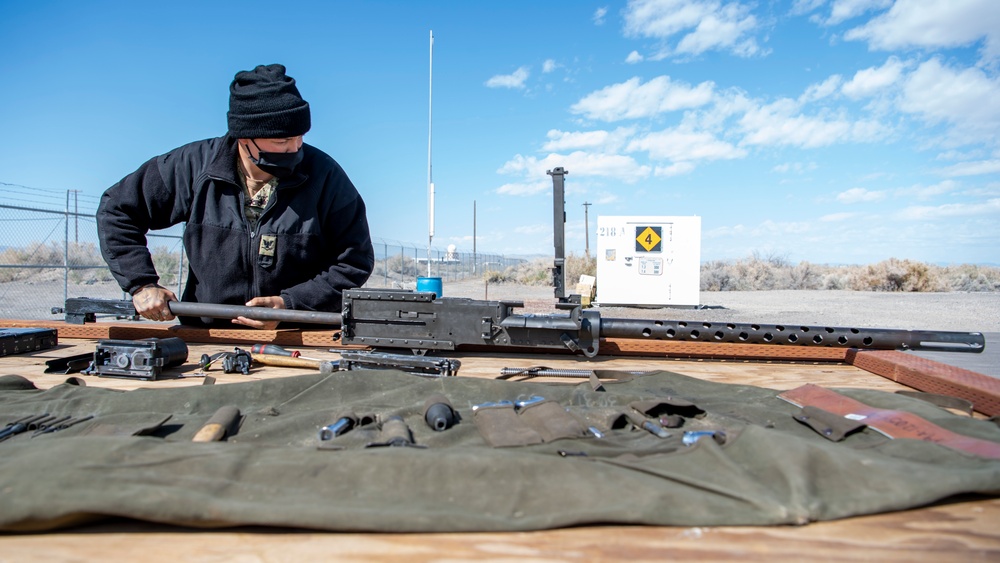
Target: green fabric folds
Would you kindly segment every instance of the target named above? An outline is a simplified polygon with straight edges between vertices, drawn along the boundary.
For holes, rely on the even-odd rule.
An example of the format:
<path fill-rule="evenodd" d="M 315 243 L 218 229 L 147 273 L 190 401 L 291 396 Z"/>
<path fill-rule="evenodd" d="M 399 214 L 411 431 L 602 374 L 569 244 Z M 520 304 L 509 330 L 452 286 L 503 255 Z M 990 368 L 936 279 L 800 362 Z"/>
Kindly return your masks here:
<path fill-rule="evenodd" d="M 888 439 L 870 429 L 852 433 L 840 442 L 831 442 L 794 419 L 801 409 L 776 398 L 778 391 L 750 386 L 711 383 L 664 371 L 606 384 L 597 392 L 586 382 L 576 385 L 455 378 L 429 379 L 393 371 L 351 371 L 231 384 L 123 392 L 65 384 L 44 391 L 0 382 L 0 425 L 37 413 L 95 417 L 65 430 L 34 437 L 28 431 L 0 443 L 0 531 L 47 530 L 108 515 L 197 527 L 264 525 L 343 531 L 420 532 L 529 530 L 591 524 L 635 524 L 688 526 L 797 524 L 916 507 L 962 493 L 1000 493 L 1000 462 L 978 458 L 926 442 Z M 1000 442 L 1000 429 L 989 422 L 962 417 L 917 400 L 883 392 L 843 389 L 843 393 L 878 408 L 907 410 L 958 433 Z M 484 437 L 472 406 L 490 402 L 536 431 L 543 439 L 492 447 Z M 241 427 L 224 442 L 194 443 L 190 440 L 219 407 L 238 406 L 243 416 Z M 635 420 L 658 421 L 629 405 L 652 401 L 666 406 L 654 416 L 681 416 L 683 424 L 664 439 L 636 426 Z M 456 424 L 437 432 L 424 421 L 425 402 L 434 395 L 445 396 L 459 416 Z M 378 422 L 398 415 L 411 432 L 413 447 L 387 447 Z M 346 432 L 321 443 L 318 432 L 345 412 L 356 413 L 357 424 Z M 681 444 L 685 430 L 725 431 L 724 445 L 705 438 L 690 446 Z"/>

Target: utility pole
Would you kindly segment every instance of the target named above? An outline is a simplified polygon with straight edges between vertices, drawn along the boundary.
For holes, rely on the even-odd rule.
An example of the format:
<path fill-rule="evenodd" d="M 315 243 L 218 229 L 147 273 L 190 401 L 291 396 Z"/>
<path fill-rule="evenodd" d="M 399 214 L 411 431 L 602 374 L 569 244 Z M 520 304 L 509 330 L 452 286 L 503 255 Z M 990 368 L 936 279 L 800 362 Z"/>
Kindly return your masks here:
<path fill-rule="evenodd" d="M 588 214 L 589 210 L 589 206 L 593 204 L 584 201 L 583 205 L 585 209 L 585 255 L 588 261 L 590 257 L 589 246 L 589 218 Z"/>

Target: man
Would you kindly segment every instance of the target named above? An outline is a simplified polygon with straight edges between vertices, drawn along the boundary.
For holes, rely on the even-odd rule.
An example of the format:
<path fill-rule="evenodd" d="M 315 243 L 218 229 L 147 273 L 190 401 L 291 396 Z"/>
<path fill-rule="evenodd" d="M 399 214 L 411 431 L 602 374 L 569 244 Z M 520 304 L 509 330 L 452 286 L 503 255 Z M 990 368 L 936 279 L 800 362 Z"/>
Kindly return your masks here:
<path fill-rule="evenodd" d="M 363 200 L 341 166 L 323 151 L 303 143 L 303 135 L 311 128 L 310 109 L 282 65 L 272 64 L 237 73 L 230 87 L 228 133 L 222 137 L 194 142 L 149 160 L 104 193 L 96 216 L 102 253 L 120 287 L 131 294 L 137 313 L 154 321 L 173 320 L 167 302 L 178 299 L 172 291 L 160 286 L 146 242 L 146 232 L 185 222 L 184 243 L 189 262 L 189 275 L 183 294 L 183 301 L 332 312 L 342 309 L 342 290 L 362 286 L 374 268 L 374 254 Z M 228 320 L 182 318 L 182 323 L 203 326 L 232 326 Z M 230 322 L 257 328 L 274 328 L 279 324 L 240 317 Z"/>

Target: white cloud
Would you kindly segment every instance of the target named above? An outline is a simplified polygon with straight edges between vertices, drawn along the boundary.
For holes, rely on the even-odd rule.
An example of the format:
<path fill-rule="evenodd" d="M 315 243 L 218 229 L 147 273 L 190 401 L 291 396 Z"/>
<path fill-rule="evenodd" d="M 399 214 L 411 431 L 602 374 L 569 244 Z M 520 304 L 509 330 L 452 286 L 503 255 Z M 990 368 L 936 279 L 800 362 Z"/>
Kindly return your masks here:
<path fill-rule="evenodd" d="M 815 10 L 826 3 L 828 0 L 794 0 L 792 7 L 789 14 L 797 16 L 809 13 Z"/>
<path fill-rule="evenodd" d="M 611 85 L 587 95 L 571 107 L 570 111 L 575 114 L 583 114 L 586 118 L 606 121 L 614 121 L 649 117 L 665 112 L 698 107 L 709 103 L 712 98 L 714 83 L 707 81 L 693 87 L 685 83 L 674 82 L 667 76 L 659 76 L 643 84 L 638 77 L 634 77 L 625 82 Z"/>
<path fill-rule="evenodd" d="M 796 146 L 806 148 L 813 148 L 831 145 L 840 142 L 872 142 L 888 135 L 888 129 L 877 121 L 865 120 L 852 121 L 843 116 L 809 116 L 799 113 L 798 103 L 784 98 L 771 104 L 750 108 L 738 122 L 745 134 L 741 144 L 746 145 L 755 145 Z"/>
<path fill-rule="evenodd" d="M 824 215 L 819 218 L 819 221 L 824 222 L 838 222 L 850 220 L 860 215 L 856 213 L 846 212 L 840 213 L 835 213 Z"/>
<path fill-rule="evenodd" d="M 601 152 L 608 153 L 618 151 L 635 132 L 634 128 L 619 127 L 613 131 L 600 130 L 579 132 L 566 132 L 553 129 L 546 134 L 549 140 L 541 148 L 546 151 L 555 151 L 581 149 L 599 150 Z"/>
<path fill-rule="evenodd" d="M 897 190 L 897 195 L 908 197 L 913 197 L 919 200 L 927 200 L 948 193 L 955 191 L 959 186 L 954 180 L 946 180 L 931 186 L 917 185 Z"/>
<path fill-rule="evenodd" d="M 625 37 L 643 37 L 661 40 L 664 44 L 663 57 L 673 53 L 695 55 L 711 50 L 727 50 L 739 56 L 751 56 L 759 53 L 760 49 L 753 35 L 759 27 L 756 17 L 750 13 L 750 7 L 737 1 L 723 3 L 717 0 L 631 0 L 625 10 Z M 675 47 L 671 50 L 666 43 L 676 35 L 681 36 Z"/>
<path fill-rule="evenodd" d="M 607 7 L 600 7 L 593 13 L 592 19 L 595 24 L 599 26 L 604 24 L 608 9 Z"/>
<path fill-rule="evenodd" d="M 943 175 L 952 177 L 959 176 L 969 176 L 1000 173 L 1000 159 L 994 159 L 990 160 L 984 160 L 965 162 L 959 163 L 939 170 Z"/>
<path fill-rule="evenodd" d="M 855 99 L 872 96 L 879 92 L 899 83 L 901 77 L 906 65 L 895 57 L 891 57 L 880 67 L 871 67 L 856 72 L 853 78 L 842 86 L 841 91 L 850 98 Z"/>
<path fill-rule="evenodd" d="M 543 74 L 551 73 L 561 66 L 555 60 L 551 59 L 546 59 L 543 63 L 542 70 Z"/>
<path fill-rule="evenodd" d="M 530 74 L 528 66 L 522 66 L 511 74 L 505 75 L 496 75 L 487 80 L 485 86 L 492 88 L 500 88 L 521 89 L 525 88 L 525 83 Z"/>
<path fill-rule="evenodd" d="M 799 98 L 799 103 L 807 103 L 817 101 L 828 97 L 837 92 L 844 79 L 839 75 L 832 75 L 823 82 L 815 84 L 811 84 Z"/>
<path fill-rule="evenodd" d="M 945 48 L 971 45 L 984 39 L 983 53 L 988 60 L 1000 56 L 1000 5 L 994 0 L 956 0 L 938 1 L 916 0 L 897 0 L 890 9 L 862 26 L 850 30 L 843 36 L 849 40 L 867 41 L 870 49 L 885 50 L 894 50 L 910 48 Z"/>
<path fill-rule="evenodd" d="M 892 0 L 834 0 L 831 7 L 831 12 L 829 17 L 824 23 L 827 25 L 834 25 L 861 15 L 869 11 L 884 9 L 892 4 Z"/>
<path fill-rule="evenodd" d="M 639 164 L 630 156 L 575 151 L 567 155 L 552 153 L 541 159 L 517 155 L 498 170 L 499 174 L 518 174 L 528 178 L 545 178 L 546 171 L 561 166 L 568 170 L 576 177 L 599 176 L 613 178 L 626 183 L 634 183 L 649 176 L 652 170 L 650 166 Z"/>
<path fill-rule="evenodd" d="M 496 190 L 498 194 L 518 196 L 529 196 L 544 193 L 551 188 L 551 181 L 538 180 L 538 181 L 523 183 L 508 183 L 501 186 Z"/>
<path fill-rule="evenodd" d="M 695 164 L 691 162 L 682 161 L 680 162 L 676 162 L 668 166 L 656 166 L 653 173 L 657 177 L 672 177 L 691 173 L 695 168 Z"/>
<path fill-rule="evenodd" d="M 784 174 L 787 173 L 802 173 L 816 170 L 819 166 L 814 162 L 805 163 L 797 162 L 786 163 L 775 166 L 771 169 L 775 172 Z"/>
<path fill-rule="evenodd" d="M 1000 198 L 977 203 L 962 203 L 946 204 L 938 206 L 911 206 L 900 211 L 896 216 L 903 220 L 928 220 L 958 217 L 967 217 L 985 215 L 1000 214 Z"/>
<path fill-rule="evenodd" d="M 847 204 L 862 203 L 867 203 L 880 201 L 886 198 L 886 193 L 883 191 L 870 191 L 864 188 L 852 188 L 840 193 L 836 197 L 837 201 Z"/>
<path fill-rule="evenodd" d="M 645 59 L 641 54 L 634 50 L 629 53 L 625 60 L 626 64 L 636 64 L 641 62 Z"/>
<path fill-rule="evenodd" d="M 652 160 L 691 161 L 733 159 L 746 157 L 746 150 L 736 147 L 729 143 L 718 139 L 708 132 L 698 132 L 675 129 L 669 129 L 651 133 L 633 140 L 628 144 L 627 151 L 646 151 Z"/>
<path fill-rule="evenodd" d="M 957 142 L 970 142 L 978 140 L 996 141 L 996 133 L 1000 128 L 1000 81 L 988 76 L 978 68 L 952 68 L 942 63 L 940 59 L 935 58 L 923 63 L 904 79 L 902 99 L 899 106 L 902 111 L 915 114 L 931 124 L 946 122 L 954 127 L 953 136 Z"/>

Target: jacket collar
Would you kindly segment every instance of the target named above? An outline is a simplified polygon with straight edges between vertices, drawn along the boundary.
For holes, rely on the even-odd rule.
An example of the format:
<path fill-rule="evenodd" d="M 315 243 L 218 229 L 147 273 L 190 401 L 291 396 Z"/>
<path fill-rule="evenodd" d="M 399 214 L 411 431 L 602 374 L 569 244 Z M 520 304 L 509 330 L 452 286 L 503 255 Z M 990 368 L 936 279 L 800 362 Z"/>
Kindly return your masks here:
<path fill-rule="evenodd" d="M 228 134 L 222 137 L 207 169 L 209 176 L 237 185 L 241 185 L 237 177 L 238 172 L 236 162 L 238 155 L 237 139 Z M 300 185 L 307 180 L 308 176 L 302 173 L 302 164 L 292 176 L 280 180 L 277 189 L 290 188 Z"/>

